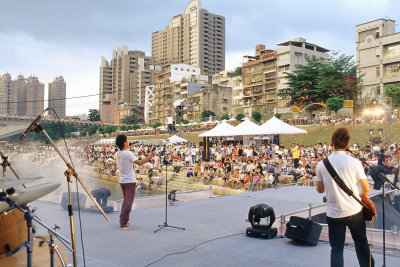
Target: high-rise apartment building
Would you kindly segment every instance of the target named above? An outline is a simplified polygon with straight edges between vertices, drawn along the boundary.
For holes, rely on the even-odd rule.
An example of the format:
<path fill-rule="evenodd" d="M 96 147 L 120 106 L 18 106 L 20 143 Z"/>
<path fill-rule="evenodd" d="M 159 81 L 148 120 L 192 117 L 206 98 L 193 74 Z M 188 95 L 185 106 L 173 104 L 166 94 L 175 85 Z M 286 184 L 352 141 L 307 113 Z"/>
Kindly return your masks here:
<path fill-rule="evenodd" d="M 153 84 L 153 77 L 155 73 L 161 70 L 160 66 L 155 65 L 152 57 L 145 56 L 145 52 L 136 50 L 132 51 L 129 51 L 127 46 L 124 46 L 113 51 L 112 61 L 109 63 L 103 56 L 100 68 L 100 94 L 99 101 L 100 105 L 99 109 L 102 120 L 105 121 L 113 122 L 113 115 L 109 114 L 109 110 L 115 108 L 116 105 L 125 103 L 140 107 L 144 107 L 145 103 L 145 98 L 146 86 Z"/>
<path fill-rule="evenodd" d="M 248 62 L 243 63 L 242 67 L 243 85 L 243 111 L 245 115 L 250 117 L 252 112 L 258 110 L 261 114 L 266 115 L 274 114 L 276 108 L 277 102 L 276 77 L 276 72 L 277 60 L 276 51 L 265 49 L 265 45 L 256 45 L 255 56 L 246 56 Z"/>
<path fill-rule="evenodd" d="M 34 76 L 30 76 L 24 86 L 26 97 L 26 115 L 29 116 L 36 116 L 40 114 L 44 109 L 44 84 L 40 83 L 37 77 Z"/>
<path fill-rule="evenodd" d="M 362 77 L 362 83 L 363 87 L 362 92 L 361 101 L 365 101 L 363 104 L 375 98 L 385 101 L 384 91 L 385 87 L 391 84 L 396 86 L 400 86 L 400 32 L 395 33 L 395 21 L 388 19 L 379 19 L 361 24 L 356 26 L 356 49 L 357 71 L 357 75 Z"/>
<path fill-rule="evenodd" d="M 39 114 L 43 111 L 44 107 L 44 84 L 40 83 L 37 77 L 31 76 L 27 79 L 20 75 L 18 76 L 17 80 L 12 80 L 11 75 L 6 72 L 0 79 L 0 114 L 8 115 L 29 116 L 35 116 Z"/>
<path fill-rule="evenodd" d="M 298 37 L 293 40 L 294 41 L 289 41 L 278 44 L 277 52 L 277 86 L 278 92 L 286 88 L 285 72 L 291 73 L 297 69 L 297 66 L 306 64 L 306 57 L 313 57 L 326 59 L 329 58 L 329 50 L 314 44 L 308 43 L 305 38 Z M 291 107 L 287 106 L 289 99 L 283 99 L 278 96 L 277 107 L 276 113 L 291 113 Z"/>
<path fill-rule="evenodd" d="M 53 109 L 49 111 L 49 114 L 55 117 L 55 115 L 53 111 L 54 110 L 57 114 L 59 118 L 64 118 L 66 114 L 66 83 L 64 80 L 63 76 L 60 76 L 55 78 L 53 82 L 48 84 L 48 107 L 52 109 Z"/>
<path fill-rule="evenodd" d="M 186 7 L 184 14 L 177 15 L 172 18 L 168 26 L 163 30 L 152 33 L 152 56 L 155 60 L 157 64 L 164 66 L 181 63 L 199 67 L 202 74 L 210 76 L 225 69 L 225 17 L 210 13 L 206 10 L 201 8 L 201 0 L 192 0 Z"/>

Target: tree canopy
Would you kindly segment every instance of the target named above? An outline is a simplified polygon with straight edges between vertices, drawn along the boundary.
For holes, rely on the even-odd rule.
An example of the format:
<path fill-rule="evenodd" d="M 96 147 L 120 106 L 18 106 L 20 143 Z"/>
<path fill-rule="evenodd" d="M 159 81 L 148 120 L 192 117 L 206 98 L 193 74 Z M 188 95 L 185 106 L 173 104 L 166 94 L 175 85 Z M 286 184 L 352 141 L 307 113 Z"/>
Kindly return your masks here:
<path fill-rule="evenodd" d="M 392 101 L 392 106 L 395 107 L 399 107 L 400 105 L 400 87 L 393 85 L 387 85 L 385 88 L 385 92 L 384 92 L 386 96 L 391 97 Z"/>
<path fill-rule="evenodd" d="M 99 112 L 99 110 L 95 109 L 89 109 L 89 113 L 87 118 L 88 118 L 89 121 L 99 121 L 101 120 Z"/>
<path fill-rule="evenodd" d="M 69 124 L 61 123 L 61 127 L 58 122 L 51 122 L 42 121 L 40 124 L 50 137 L 54 141 L 59 139 L 62 138 L 62 134 L 67 138 L 72 137 L 71 133 L 76 131 L 76 129 L 75 125 L 71 124 Z M 42 133 L 37 134 L 32 132 L 30 135 L 33 140 L 36 140 L 41 141 L 45 143 L 49 143 L 45 135 Z"/>
<path fill-rule="evenodd" d="M 239 121 L 243 119 L 244 117 L 245 119 L 245 115 L 242 113 L 238 113 L 240 114 L 237 114 L 235 118 L 236 118 L 237 121 Z"/>
<path fill-rule="evenodd" d="M 231 77 L 233 77 L 242 75 L 242 67 L 237 67 L 233 72 L 228 75 Z"/>
<path fill-rule="evenodd" d="M 202 121 L 206 121 L 208 120 L 210 116 L 215 116 L 215 113 L 213 111 L 209 110 L 203 110 L 201 114 L 201 117 Z"/>
<path fill-rule="evenodd" d="M 334 52 L 329 59 L 324 59 L 313 57 L 306 57 L 306 65 L 299 65 L 293 73 L 286 73 L 287 87 L 279 92 L 279 96 L 290 99 L 289 105 L 294 105 L 302 107 L 312 103 L 325 103 L 329 98 L 336 97 L 344 97 L 344 99 L 356 99 L 359 91 L 360 78 L 355 77 L 356 64 L 352 56 L 340 55 Z"/>
<path fill-rule="evenodd" d="M 158 127 L 162 125 L 160 122 L 155 122 L 152 126 L 152 128 L 156 129 Z"/>
<path fill-rule="evenodd" d="M 222 115 L 220 119 L 223 120 L 229 120 L 230 118 L 228 113 L 226 113 Z"/>
<path fill-rule="evenodd" d="M 131 116 L 127 116 L 121 119 L 120 122 L 123 124 L 131 125 L 139 123 L 138 122 L 138 120 L 136 116 L 132 115 Z"/>
<path fill-rule="evenodd" d="M 253 111 L 251 115 L 252 119 L 256 121 L 258 123 L 260 122 L 262 117 L 261 113 L 257 110 Z"/>
<path fill-rule="evenodd" d="M 337 112 L 343 107 L 344 103 L 344 98 L 340 96 L 336 96 L 331 98 L 330 98 L 326 101 L 326 105 L 332 110 L 336 113 Z"/>

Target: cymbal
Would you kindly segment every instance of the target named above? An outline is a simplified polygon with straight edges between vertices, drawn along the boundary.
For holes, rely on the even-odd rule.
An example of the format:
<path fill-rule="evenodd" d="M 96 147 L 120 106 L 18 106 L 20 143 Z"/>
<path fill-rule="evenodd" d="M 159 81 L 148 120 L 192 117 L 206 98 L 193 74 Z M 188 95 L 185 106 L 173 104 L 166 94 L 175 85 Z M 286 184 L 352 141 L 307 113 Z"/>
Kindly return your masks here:
<path fill-rule="evenodd" d="M 61 184 L 60 183 L 56 183 L 52 182 L 54 183 L 49 183 L 43 184 L 28 188 L 23 191 L 18 191 L 10 195 L 9 198 L 14 201 L 17 205 L 23 205 L 33 201 L 42 197 L 53 191 L 58 188 Z M 4 201 L 0 201 L 0 212 L 2 212 L 11 209 L 11 208 L 8 203 Z"/>
<path fill-rule="evenodd" d="M 22 179 L 16 180 L 12 180 L 0 181 L 0 188 L 7 188 L 19 186 L 23 184 L 34 182 L 40 179 L 45 178 L 43 177 L 33 177 L 31 178 Z"/>

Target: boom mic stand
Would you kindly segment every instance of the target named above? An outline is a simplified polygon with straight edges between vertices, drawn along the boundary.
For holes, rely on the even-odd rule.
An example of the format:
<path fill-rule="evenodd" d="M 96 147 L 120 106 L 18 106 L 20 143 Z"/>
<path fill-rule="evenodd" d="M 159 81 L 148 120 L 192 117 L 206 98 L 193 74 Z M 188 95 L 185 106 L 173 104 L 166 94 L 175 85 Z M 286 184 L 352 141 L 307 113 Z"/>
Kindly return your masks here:
<path fill-rule="evenodd" d="M 159 229 L 155 230 L 154 233 L 155 233 L 162 229 L 167 227 L 174 228 L 178 229 L 185 230 L 185 228 L 174 226 L 168 225 L 168 212 L 167 214 L 168 209 L 167 205 L 168 199 L 167 200 L 168 190 L 168 175 L 167 177 L 168 172 L 167 170 L 169 165 L 173 165 L 167 160 L 165 158 L 163 162 L 165 166 L 165 179 L 166 183 L 165 192 L 165 221 L 163 225 L 158 225 Z"/>
<path fill-rule="evenodd" d="M 75 232 L 73 214 L 71 194 L 71 185 L 70 187 L 71 180 L 71 176 L 74 176 L 81 185 L 92 200 L 99 210 L 108 221 L 109 219 L 100 206 L 89 191 L 81 179 L 76 171 L 72 166 L 66 159 L 59 150 L 45 130 L 43 129 L 41 125 L 37 124 L 34 130 L 38 135 L 41 131 L 43 133 L 65 163 L 68 169 L 64 173 L 67 179 L 68 189 L 68 200 L 69 198 L 68 207 L 68 211 L 70 220 L 71 238 L 72 247 L 73 261 L 74 267 L 78 266 L 77 263 L 77 256 L 75 244 Z"/>
<path fill-rule="evenodd" d="M 386 233 L 385 226 L 385 182 L 389 183 L 398 190 L 400 190 L 398 186 L 393 183 L 388 179 L 386 175 L 380 173 L 367 163 L 365 159 L 360 159 L 359 156 L 350 150 L 347 149 L 346 151 L 350 152 L 352 155 L 358 159 L 368 167 L 370 171 L 373 171 L 382 181 L 382 214 L 383 242 L 383 265 L 381 266 L 385 267 L 386 265 L 386 260 L 385 241 L 385 231 Z"/>

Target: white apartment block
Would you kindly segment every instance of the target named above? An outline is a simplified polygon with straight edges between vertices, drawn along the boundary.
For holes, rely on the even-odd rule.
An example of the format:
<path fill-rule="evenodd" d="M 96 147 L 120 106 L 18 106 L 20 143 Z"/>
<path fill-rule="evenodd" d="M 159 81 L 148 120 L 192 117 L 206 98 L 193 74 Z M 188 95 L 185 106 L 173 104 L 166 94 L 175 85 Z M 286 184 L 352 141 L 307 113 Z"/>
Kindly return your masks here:
<path fill-rule="evenodd" d="M 357 75 L 362 78 L 362 86 L 363 86 L 360 104 L 364 104 L 375 98 L 385 101 L 384 88 L 388 85 L 392 84 L 396 86 L 400 86 L 400 32 L 395 33 L 395 21 L 388 19 L 380 19 L 361 24 L 356 26 L 356 49 L 357 71 Z"/>
<path fill-rule="evenodd" d="M 163 30 L 152 33 L 152 56 L 159 65 L 166 66 L 178 63 L 183 63 L 201 68 L 201 73 L 210 76 L 217 72 L 225 70 L 225 17 L 210 13 L 206 10 L 201 8 L 201 0 L 191 0 L 186 7 L 184 14 L 177 15 L 172 18 L 168 26 Z"/>
<path fill-rule="evenodd" d="M 277 67 L 278 71 L 277 84 L 278 82 L 277 88 L 278 92 L 287 87 L 286 86 L 285 72 L 291 73 L 297 69 L 297 66 L 306 64 L 306 56 L 310 57 L 314 57 L 327 59 L 329 58 L 329 50 L 321 47 L 315 44 L 307 43 L 305 38 L 298 37 L 291 41 L 289 41 L 278 44 L 277 53 Z M 278 97 L 278 100 L 276 113 L 291 113 L 291 107 L 288 107 L 287 104 L 289 100 Z"/>

